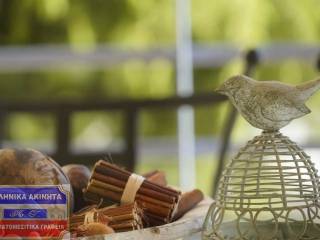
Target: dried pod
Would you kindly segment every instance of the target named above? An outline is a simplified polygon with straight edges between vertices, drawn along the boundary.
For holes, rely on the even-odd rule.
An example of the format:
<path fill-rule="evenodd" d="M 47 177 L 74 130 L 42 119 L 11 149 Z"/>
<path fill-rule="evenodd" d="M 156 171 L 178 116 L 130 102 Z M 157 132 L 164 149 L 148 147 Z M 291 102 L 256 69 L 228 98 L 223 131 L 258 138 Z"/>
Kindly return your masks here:
<path fill-rule="evenodd" d="M 89 168 L 84 165 L 78 164 L 69 164 L 62 167 L 63 172 L 67 175 L 73 188 L 76 189 L 82 189 L 86 187 L 90 177 L 91 172 L 90 172 Z"/>
<path fill-rule="evenodd" d="M 86 224 L 79 226 L 76 232 L 77 232 L 77 236 L 87 236 L 104 235 L 114 233 L 114 230 L 106 224 L 94 222 L 92 223 Z"/>
<path fill-rule="evenodd" d="M 69 179 L 73 190 L 75 202 L 74 200 L 74 212 L 75 212 L 87 206 L 89 204 L 84 200 L 82 188 L 83 190 L 87 186 L 91 173 L 89 169 L 89 168 L 84 165 L 76 164 L 70 164 L 62 167 L 63 172 L 64 172 Z"/>
<path fill-rule="evenodd" d="M 149 172 L 148 172 L 142 175 L 149 181 L 155 183 L 162 186 L 167 186 L 167 181 L 165 173 L 163 171 L 156 170 Z"/>
<path fill-rule="evenodd" d="M 201 190 L 197 189 L 194 189 L 194 190 L 187 192 L 183 193 L 180 200 L 178 204 L 177 210 L 174 217 L 174 220 L 176 220 L 183 216 L 186 213 L 196 206 L 196 205 L 204 199 L 204 196 Z"/>

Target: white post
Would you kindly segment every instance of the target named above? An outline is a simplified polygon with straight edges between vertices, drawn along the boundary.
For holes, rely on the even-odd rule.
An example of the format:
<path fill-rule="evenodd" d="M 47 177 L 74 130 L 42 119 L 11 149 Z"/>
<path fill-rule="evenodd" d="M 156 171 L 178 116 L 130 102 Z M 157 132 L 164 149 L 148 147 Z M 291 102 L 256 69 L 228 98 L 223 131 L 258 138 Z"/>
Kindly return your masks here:
<path fill-rule="evenodd" d="M 193 73 L 192 50 L 191 18 L 190 4 L 190 0 L 176 0 L 176 46 L 177 88 L 177 94 L 180 96 L 189 96 L 193 94 Z M 179 155 L 179 163 L 180 187 L 185 190 L 195 187 L 195 170 L 196 166 L 195 161 L 195 141 L 194 118 L 194 111 L 192 106 L 185 105 L 180 107 L 178 110 L 178 133 Z"/>

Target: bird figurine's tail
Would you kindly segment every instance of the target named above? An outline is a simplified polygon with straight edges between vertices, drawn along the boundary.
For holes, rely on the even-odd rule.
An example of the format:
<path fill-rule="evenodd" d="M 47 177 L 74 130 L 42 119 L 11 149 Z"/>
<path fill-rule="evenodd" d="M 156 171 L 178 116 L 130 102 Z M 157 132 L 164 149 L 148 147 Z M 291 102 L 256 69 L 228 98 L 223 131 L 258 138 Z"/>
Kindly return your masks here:
<path fill-rule="evenodd" d="M 300 96 L 303 101 L 305 101 L 311 97 L 314 93 L 320 89 L 320 78 L 314 80 L 312 80 L 305 83 L 301 84 L 295 87 L 297 88 L 297 89 L 301 91 L 301 92 Z"/>

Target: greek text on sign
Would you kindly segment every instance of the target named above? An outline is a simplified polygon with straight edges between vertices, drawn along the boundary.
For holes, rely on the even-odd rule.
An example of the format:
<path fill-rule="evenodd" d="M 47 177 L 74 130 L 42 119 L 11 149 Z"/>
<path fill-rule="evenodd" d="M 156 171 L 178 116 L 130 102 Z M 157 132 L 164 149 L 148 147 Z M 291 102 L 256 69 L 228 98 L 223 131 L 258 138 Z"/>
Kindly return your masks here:
<path fill-rule="evenodd" d="M 0 238 L 13 239 L 19 237 L 25 239 L 37 237 L 41 237 L 43 239 L 61 239 L 66 232 L 67 234 L 68 228 L 70 189 L 70 185 L 52 185 L 48 186 L 0 186 Z"/>

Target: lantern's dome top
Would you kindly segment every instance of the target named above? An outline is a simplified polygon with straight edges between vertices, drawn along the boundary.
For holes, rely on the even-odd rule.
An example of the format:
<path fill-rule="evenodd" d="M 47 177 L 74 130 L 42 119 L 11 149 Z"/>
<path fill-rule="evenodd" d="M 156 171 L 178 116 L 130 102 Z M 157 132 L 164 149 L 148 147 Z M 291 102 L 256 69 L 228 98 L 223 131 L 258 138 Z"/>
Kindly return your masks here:
<path fill-rule="evenodd" d="M 320 197 L 319 192 L 319 178 L 316 170 L 308 155 L 295 143 L 285 136 L 278 132 L 264 132 L 247 143 L 232 160 L 224 170 L 223 176 L 220 180 L 216 204 L 226 209 L 233 210 L 242 210 L 249 208 L 252 210 L 266 207 L 275 210 L 282 210 L 294 207 L 307 207 L 319 202 Z"/>

